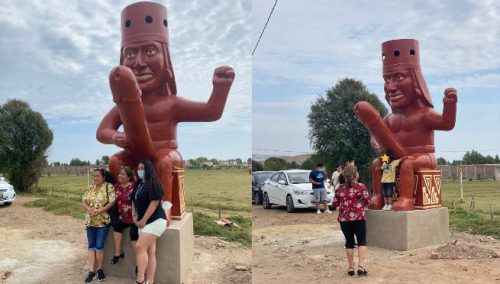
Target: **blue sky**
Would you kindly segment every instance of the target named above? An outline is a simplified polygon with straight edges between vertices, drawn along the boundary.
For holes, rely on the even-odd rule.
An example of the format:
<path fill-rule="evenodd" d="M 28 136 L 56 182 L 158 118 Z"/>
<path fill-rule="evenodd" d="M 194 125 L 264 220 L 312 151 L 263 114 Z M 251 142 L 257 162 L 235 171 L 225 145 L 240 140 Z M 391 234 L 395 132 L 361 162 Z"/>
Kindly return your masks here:
<path fill-rule="evenodd" d="M 25 1 L 3 0 L 0 4 L 0 63 L 2 67 L 0 79 L 0 105 L 14 97 L 28 102 L 34 110 L 41 112 L 47 120 L 54 133 L 54 141 L 48 152 L 50 162 L 55 161 L 67 162 L 74 157 L 94 161 L 104 155 L 111 155 L 121 149 L 114 146 L 100 144 L 95 138 L 95 131 L 101 119 L 113 104 L 107 78 L 111 69 L 119 63 L 120 27 L 120 12 L 127 5 L 137 1 L 101 1 L 97 0 L 65 1 Z M 236 72 L 236 78 L 229 96 L 223 116 L 219 121 L 210 123 L 183 123 L 178 126 L 179 149 L 185 160 L 202 156 L 221 159 L 240 158 L 246 160 L 251 154 L 251 50 L 252 46 L 251 31 L 251 4 L 250 0 L 232 1 L 215 1 L 192 0 L 188 1 L 156 1 L 168 6 L 171 54 L 177 82 L 178 95 L 194 100 L 207 101 L 211 93 L 213 69 L 221 65 L 232 65 Z"/>
<path fill-rule="evenodd" d="M 335 85 L 338 80 L 347 77 L 353 77 L 360 80 L 388 106 L 384 99 L 380 46 L 383 41 L 401 38 L 413 38 L 419 40 L 423 73 L 432 95 L 435 108 L 438 112 L 442 111 L 443 90 L 447 87 L 456 87 L 459 96 L 458 115 L 455 129 L 450 132 L 435 131 L 435 142 L 438 155 L 450 160 L 461 158 L 466 150 L 477 149 L 484 155 L 500 154 L 500 3 L 496 1 L 343 1 L 320 0 L 314 2 L 290 0 L 278 2 L 264 35 L 252 59 L 253 67 L 253 154 L 272 155 L 291 155 L 312 152 L 308 136 L 307 116 L 312 103 L 329 88 Z M 252 37 L 255 44 L 275 1 L 255 0 L 253 4 L 253 26 Z"/>

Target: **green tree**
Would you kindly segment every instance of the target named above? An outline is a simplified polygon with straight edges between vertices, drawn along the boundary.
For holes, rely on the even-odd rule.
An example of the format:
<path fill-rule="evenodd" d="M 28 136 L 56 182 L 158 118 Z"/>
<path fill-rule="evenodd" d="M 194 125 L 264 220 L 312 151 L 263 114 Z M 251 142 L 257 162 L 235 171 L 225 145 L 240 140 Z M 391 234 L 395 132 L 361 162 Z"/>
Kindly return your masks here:
<path fill-rule="evenodd" d="M 374 93 L 370 93 L 361 81 L 349 78 L 341 79 L 333 88 L 326 91 L 325 95 L 320 97 L 314 102 L 308 115 L 309 137 L 314 150 L 316 151 L 314 160 L 323 163 L 328 169 L 332 169 L 339 165 L 343 165 L 347 161 L 354 160 L 357 167 L 360 173 L 360 180 L 366 184 L 371 185 L 371 176 L 370 171 L 372 162 L 379 154 L 371 147 L 369 132 L 358 120 L 353 111 L 355 104 L 361 101 L 367 101 L 377 109 L 383 118 L 387 113 L 387 109 Z"/>
<path fill-rule="evenodd" d="M 257 161 L 253 160 L 251 161 L 252 163 L 252 171 L 263 171 L 264 169 L 262 164 Z"/>
<path fill-rule="evenodd" d="M 81 160 L 78 158 L 74 158 L 70 160 L 69 166 L 85 166 L 90 165 L 90 161 L 85 161 Z"/>
<path fill-rule="evenodd" d="M 468 165 L 479 164 L 483 164 L 487 162 L 487 161 L 486 157 L 485 157 L 477 151 L 476 150 L 472 150 L 466 152 L 463 157 L 463 163 Z"/>
<path fill-rule="evenodd" d="M 495 162 L 496 164 L 500 164 L 500 158 L 498 154 L 496 154 L 495 157 Z"/>
<path fill-rule="evenodd" d="M 103 156 L 102 156 L 101 160 L 101 164 L 104 165 L 108 165 L 110 160 L 110 157 L 106 155 L 105 155 Z"/>
<path fill-rule="evenodd" d="M 289 168 L 294 169 L 299 169 L 300 167 L 300 166 L 296 161 L 292 161 L 289 166 Z"/>
<path fill-rule="evenodd" d="M 445 165 L 449 164 L 448 161 L 444 158 L 443 157 L 439 157 L 437 160 L 437 164 L 440 165 Z"/>
<path fill-rule="evenodd" d="M 10 100 L 0 107 L 0 172 L 3 172 L 16 190 L 23 191 L 28 191 L 31 186 L 36 183 L 41 175 L 44 165 L 46 165 L 46 152 L 53 140 L 53 134 L 43 116 L 38 112 L 33 111 L 30 107 L 28 103 L 18 100 Z"/>
<path fill-rule="evenodd" d="M 272 157 L 267 159 L 264 162 L 264 169 L 270 171 L 276 171 L 281 170 L 288 169 L 288 162 L 282 158 Z"/>

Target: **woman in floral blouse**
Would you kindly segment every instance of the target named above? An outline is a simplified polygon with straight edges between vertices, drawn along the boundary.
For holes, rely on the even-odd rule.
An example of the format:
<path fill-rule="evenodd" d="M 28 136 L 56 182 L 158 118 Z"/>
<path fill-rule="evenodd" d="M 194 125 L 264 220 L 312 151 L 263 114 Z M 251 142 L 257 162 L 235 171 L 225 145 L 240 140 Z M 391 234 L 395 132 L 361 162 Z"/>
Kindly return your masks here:
<path fill-rule="evenodd" d="M 364 207 L 371 202 L 370 196 L 365 185 L 357 182 L 359 176 L 356 168 L 353 163 L 349 163 L 345 168 L 343 172 L 345 179 L 345 183 L 339 186 L 335 193 L 333 204 L 339 208 L 338 215 L 338 219 L 342 231 L 346 239 L 346 253 L 349 265 L 348 271 L 348 275 L 354 276 L 354 235 L 358 244 L 358 259 L 359 263 L 357 273 L 359 275 L 368 275 L 364 267 L 364 263 L 366 252 L 366 228 L 365 211 Z"/>
<path fill-rule="evenodd" d="M 115 209 L 116 216 L 112 216 L 112 226 L 114 230 L 113 236 L 115 248 L 115 253 L 111 261 L 111 264 L 115 264 L 119 261 L 119 257 L 123 258 L 124 254 L 122 250 L 122 231 L 126 228 L 130 226 L 130 238 L 132 242 L 132 247 L 135 247 L 135 243 L 138 238 L 138 229 L 133 222 L 132 213 L 132 203 L 130 195 L 133 189 L 134 173 L 129 167 L 123 166 L 120 170 L 118 177 L 118 183 L 115 184 L 114 188 L 116 196 Z"/>
<path fill-rule="evenodd" d="M 108 172 L 102 168 L 93 170 L 93 176 L 94 184 L 90 186 L 84 191 L 82 199 L 82 206 L 86 212 L 85 220 L 88 244 L 89 273 L 84 283 L 92 283 L 96 278 L 100 281 L 105 281 L 105 275 L 103 271 L 104 247 L 104 242 L 110 226 L 110 218 L 108 211 L 113 205 L 115 201 L 115 194 L 113 185 L 109 183 L 111 178 Z M 95 264 L 97 261 L 97 276 L 95 270 Z"/>

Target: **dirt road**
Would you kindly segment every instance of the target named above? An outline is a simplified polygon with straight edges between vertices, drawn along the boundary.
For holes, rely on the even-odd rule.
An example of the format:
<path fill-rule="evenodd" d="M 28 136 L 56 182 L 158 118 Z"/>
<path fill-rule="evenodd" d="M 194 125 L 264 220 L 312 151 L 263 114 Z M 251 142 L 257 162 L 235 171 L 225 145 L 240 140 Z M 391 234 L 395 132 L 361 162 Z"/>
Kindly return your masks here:
<path fill-rule="evenodd" d="M 452 240 L 457 240 L 456 244 L 449 244 L 441 248 L 439 246 L 409 251 L 399 252 L 369 246 L 365 265 L 370 274 L 365 277 L 347 276 L 347 263 L 344 246 L 344 238 L 336 219 L 338 213 L 317 215 L 313 210 L 305 210 L 295 213 L 287 213 L 283 207 L 274 207 L 269 210 L 253 205 L 253 283 L 410 283 L 500 283 L 500 241 L 484 236 L 477 236 L 461 233 L 452 235 Z M 441 256 L 451 259 L 430 260 L 430 251 L 439 249 Z"/>
<path fill-rule="evenodd" d="M 0 230 L 0 275 L 6 274 L 10 276 L 5 280 L 0 280 L 0 283 L 82 283 L 87 273 L 86 248 L 86 238 L 83 221 L 65 216 L 56 216 L 37 208 L 28 208 L 21 205 L 35 199 L 32 197 L 20 196 L 12 206 L 0 206 L 1 225 Z M 243 248 L 238 245 L 220 240 L 216 238 L 197 236 L 195 240 L 195 251 L 192 269 L 189 283 L 251 283 L 251 271 L 236 271 L 235 267 L 239 265 L 250 268 L 251 264 L 251 250 Z M 123 279 L 108 277 L 105 283 L 111 284 L 126 283 L 134 283 L 129 279 Z"/>

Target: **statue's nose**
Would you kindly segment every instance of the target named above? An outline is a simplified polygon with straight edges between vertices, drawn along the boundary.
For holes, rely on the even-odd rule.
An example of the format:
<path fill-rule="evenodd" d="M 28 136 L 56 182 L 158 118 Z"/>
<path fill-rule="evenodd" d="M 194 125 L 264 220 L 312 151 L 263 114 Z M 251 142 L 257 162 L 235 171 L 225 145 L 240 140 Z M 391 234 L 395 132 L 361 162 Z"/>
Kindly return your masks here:
<path fill-rule="evenodd" d="M 135 62 L 134 67 L 138 68 L 142 68 L 146 66 L 145 59 L 145 54 L 141 51 L 139 51 L 136 57 L 136 58 Z"/>

